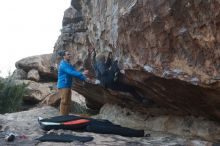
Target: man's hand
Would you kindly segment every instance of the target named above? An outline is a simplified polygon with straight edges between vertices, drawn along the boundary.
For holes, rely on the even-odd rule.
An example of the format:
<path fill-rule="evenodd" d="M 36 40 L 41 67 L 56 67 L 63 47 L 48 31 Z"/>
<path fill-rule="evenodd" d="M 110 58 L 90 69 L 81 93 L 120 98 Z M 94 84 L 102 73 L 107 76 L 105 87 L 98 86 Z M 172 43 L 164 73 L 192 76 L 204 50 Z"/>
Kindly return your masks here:
<path fill-rule="evenodd" d="M 83 75 L 88 75 L 89 71 L 88 70 L 84 70 L 83 73 Z"/>
<path fill-rule="evenodd" d="M 92 80 L 88 78 L 86 78 L 85 82 L 90 83 L 92 83 Z"/>
<path fill-rule="evenodd" d="M 85 82 L 92 84 L 98 84 L 100 83 L 96 83 L 96 80 L 94 79 L 86 78 Z"/>

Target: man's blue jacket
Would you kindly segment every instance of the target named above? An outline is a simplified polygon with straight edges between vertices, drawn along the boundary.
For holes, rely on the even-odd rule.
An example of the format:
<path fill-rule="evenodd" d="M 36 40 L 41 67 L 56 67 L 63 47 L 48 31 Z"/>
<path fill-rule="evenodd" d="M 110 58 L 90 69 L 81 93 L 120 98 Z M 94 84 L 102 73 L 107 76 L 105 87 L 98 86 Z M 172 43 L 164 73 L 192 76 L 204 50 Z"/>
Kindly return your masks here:
<path fill-rule="evenodd" d="M 70 88 L 72 84 L 72 78 L 73 76 L 80 79 L 80 80 L 84 81 L 86 78 L 82 73 L 78 71 L 68 62 L 64 60 L 63 59 L 60 63 L 58 73 L 58 78 L 57 87 L 58 89 L 65 88 Z"/>

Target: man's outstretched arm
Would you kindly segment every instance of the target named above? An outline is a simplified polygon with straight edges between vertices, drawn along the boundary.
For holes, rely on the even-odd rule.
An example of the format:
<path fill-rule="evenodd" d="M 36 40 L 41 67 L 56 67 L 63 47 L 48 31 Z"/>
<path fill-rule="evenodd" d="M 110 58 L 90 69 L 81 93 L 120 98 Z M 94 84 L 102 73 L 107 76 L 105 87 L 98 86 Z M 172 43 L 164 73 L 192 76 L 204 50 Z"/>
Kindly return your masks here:
<path fill-rule="evenodd" d="M 86 75 L 85 77 L 86 73 L 84 70 L 84 72 L 80 72 L 76 70 L 74 69 L 76 68 L 70 67 L 65 67 L 64 70 L 65 72 L 77 78 L 78 78 L 83 81 L 86 80 Z"/>

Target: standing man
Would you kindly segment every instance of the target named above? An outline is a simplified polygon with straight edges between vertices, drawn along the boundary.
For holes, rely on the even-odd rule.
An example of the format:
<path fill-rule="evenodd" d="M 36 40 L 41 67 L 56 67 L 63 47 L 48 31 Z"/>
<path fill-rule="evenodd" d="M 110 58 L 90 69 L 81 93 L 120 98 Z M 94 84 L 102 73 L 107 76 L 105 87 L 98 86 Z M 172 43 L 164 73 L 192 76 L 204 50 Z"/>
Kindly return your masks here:
<path fill-rule="evenodd" d="M 71 98 L 71 93 L 72 77 L 74 77 L 78 78 L 83 81 L 84 81 L 87 79 L 85 75 L 89 74 L 88 73 L 88 70 L 83 71 L 85 72 L 80 72 L 75 69 L 70 63 L 70 58 L 71 56 L 69 52 L 68 51 L 64 51 L 60 53 L 60 57 L 61 55 L 63 59 L 61 60 L 58 71 L 58 80 L 57 85 L 59 92 L 59 93 L 61 97 L 60 110 L 60 114 L 63 115 L 68 115 L 70 110 Z"/>

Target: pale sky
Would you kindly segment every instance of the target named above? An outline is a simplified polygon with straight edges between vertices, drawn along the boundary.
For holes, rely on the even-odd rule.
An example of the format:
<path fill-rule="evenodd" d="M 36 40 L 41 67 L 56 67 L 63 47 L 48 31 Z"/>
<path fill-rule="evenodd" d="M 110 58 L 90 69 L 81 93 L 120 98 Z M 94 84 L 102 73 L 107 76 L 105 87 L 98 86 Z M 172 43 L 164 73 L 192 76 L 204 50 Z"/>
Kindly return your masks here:
<path fill-rule="evenodd" d="M 62 20 L 64 12 L 70 5 L 70 0 L 0 0 L 0 72 L 0 76 L 6 76 L 9 71 L 13 72 L 15 68 L 15 62 L 23 58 L 30 56 L 52 53 L 54 45 L 57 39 L 60 34 L 60 30 L 62 26 Z"/>

